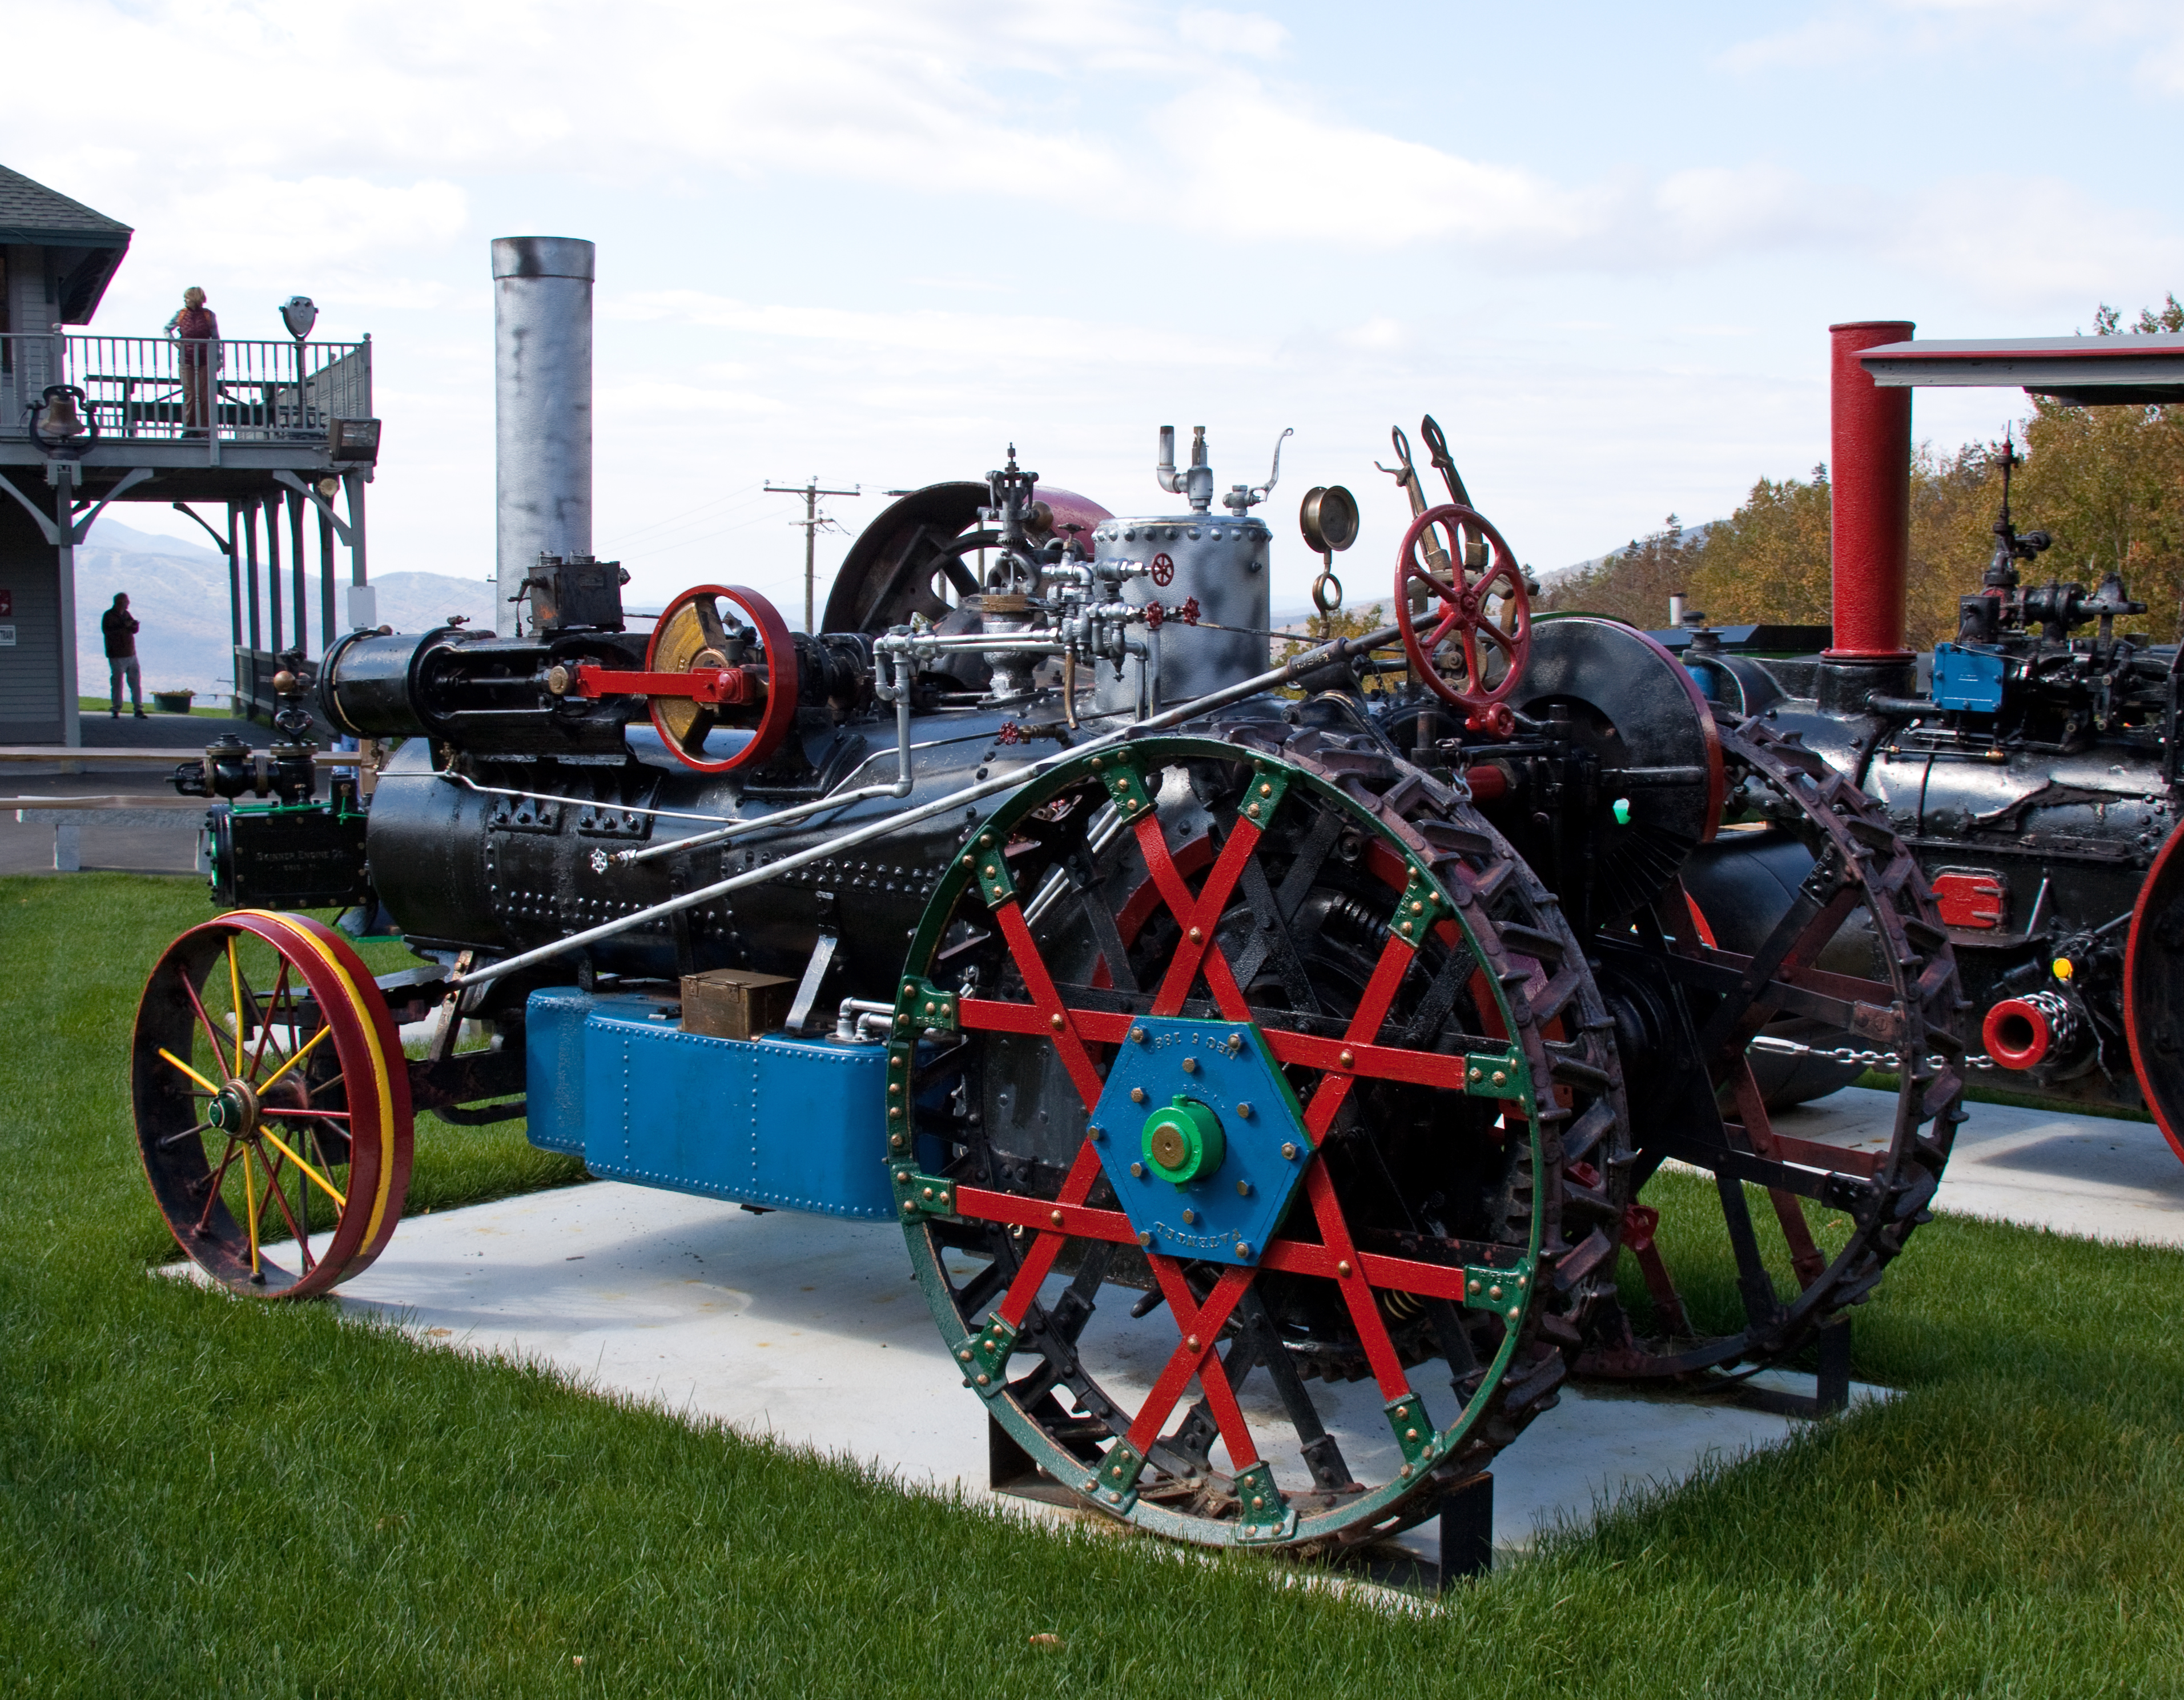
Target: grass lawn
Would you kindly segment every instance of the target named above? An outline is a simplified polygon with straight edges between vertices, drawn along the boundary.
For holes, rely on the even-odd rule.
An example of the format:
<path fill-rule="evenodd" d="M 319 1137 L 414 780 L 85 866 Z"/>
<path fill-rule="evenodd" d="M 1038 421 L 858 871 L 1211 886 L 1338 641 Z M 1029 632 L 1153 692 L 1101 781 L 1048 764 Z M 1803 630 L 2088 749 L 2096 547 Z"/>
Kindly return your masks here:
<path fill-rule="evenodd" d="M 1041 1529 L 891 1490 L 862 1474 L 573 1392 L 543 1373 L 460 1360 L 314 1305 L 267 1308 L 145 1275 L 173 1250 L 143 1191 L 127 1124 L 125 1041 L 142 975 L 164 939 L 208 912 L 196 880 L 88 875 L 0 879 L 0 1157 L 10 1178 L 0 1210 L 0 1696 L 639 1694 L 1330 1696 L 2092 1694 L 2184 1692 L 2184 1257 L 1953 1221 L 1926 1228 L 1858 1323 L 1855 1370 L 1905 1395 L 1557 1541 L 1420 1617 L 1269 1584 L 1269 1560 L 1184 1561 L 1152 1541 Z M 454 1130 L 422 1122 L 413 1210 L 567 1180 L 571 1172 L 505 1132 Z"/>

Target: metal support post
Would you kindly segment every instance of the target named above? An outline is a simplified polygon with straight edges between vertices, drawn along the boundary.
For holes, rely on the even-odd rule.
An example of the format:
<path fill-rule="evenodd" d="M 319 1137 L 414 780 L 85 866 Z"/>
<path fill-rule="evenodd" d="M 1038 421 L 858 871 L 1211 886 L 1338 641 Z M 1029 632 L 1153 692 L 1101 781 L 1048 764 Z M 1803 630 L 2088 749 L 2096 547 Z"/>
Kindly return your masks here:
<path fill-rule="evenodd" d="M 306 605 L 306 567 L 302 499 L 296 492 L 285 491 L 285 513 L 289 529 L 296 588 L 296 601 L 299 610 Z M 334 594 L 331 578 L 322 565 L 320 575 L 320 653 L 323 655 L 334 640 Z"/>
<path fill-rule="evenodd" d="M 353 471 L 341 475 L 346 499 L 352 586 L 361 587 L 368 583 L 365 504 L 365 474 Z"/>
<path fill-rule="evenodd" d="M 254 554 L 260 517 L 266 517 L 269 631 L 270 653 L 279 654 L 284 647 L 284 591 L 277 532 L 262 500 L 254 499 L 245 508 L 248 543 Z"/>
<path fill-rule="evenodd" d="M 64 745 L 75 748 L 81 744 L 80 697 L 81 690 L 76 645 L 76 599 L 74 566 L 76 528 L 74 516 L 75 467 L 61 465 L 54 487 L 58 584 L 59 666 Z"/>
<path fill-rule="evenodd" d="M 253 652 L 263 649 L 263 627 L 261 617 L 259 567 L 254 526 L 248 526 L 242 532 L 248 601 L 248 644 Z M 234 535 L 249 511 L 246 505 L 229 503 L 229 527 L 231 535 Z"/>

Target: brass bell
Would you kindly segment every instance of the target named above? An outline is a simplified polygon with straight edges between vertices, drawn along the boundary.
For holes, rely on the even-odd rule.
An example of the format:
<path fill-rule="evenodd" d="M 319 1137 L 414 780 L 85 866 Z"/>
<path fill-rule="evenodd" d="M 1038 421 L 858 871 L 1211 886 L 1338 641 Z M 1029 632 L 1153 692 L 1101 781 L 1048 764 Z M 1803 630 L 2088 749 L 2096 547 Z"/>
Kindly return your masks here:
<path fill-rule="evenodd" d="M 38 434 L 48 438 L 67 438 L 84 434 L 86 426 L 75 407 L 75 393 L 67 387 L 53 386 L 46 392 L 47 404 L 38 418 Z"/>

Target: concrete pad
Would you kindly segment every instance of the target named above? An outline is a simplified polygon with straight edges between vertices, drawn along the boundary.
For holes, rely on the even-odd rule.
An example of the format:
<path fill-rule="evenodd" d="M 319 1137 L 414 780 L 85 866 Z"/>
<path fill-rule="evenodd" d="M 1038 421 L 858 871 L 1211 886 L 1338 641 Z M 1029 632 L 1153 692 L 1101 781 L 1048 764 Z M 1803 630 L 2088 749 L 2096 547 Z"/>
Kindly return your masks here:
<path fill-rule="evenodd" d="M 944 1350 L 909 1269 L 900 1230 L 775 1212 L 760 1217 L 710 1201 L 605 1182 L 407 1219 L 377 1264 L 343 1288 L 342 1301 L 448 1347 L 541 1360 L 603 1389 L 879 1466 L 909 1486 L 988 1498 L 987 1432 L 983 1411 Z M 1791 1421 L 1730 1404 L 1571 1391 L 1496 1463 L 1496 1545 L 1514 1552 L 1560 1521 L 1585 1522 L 1632 1488 L 1675 1484 L 1708 1457 L 1730 1457 L 1782 1439 Z M 1371 1384 L 1333 1390 L 1313 1385 L 1323 1416 L 1362 1474 L 1400 1463 Z M 1118 1398 L 1143 1394 L 1159 1365 L 1117 1353 L 1104 1381 Z M 1244 1403 L 1276 1415 L 1266 1377 L 1245 1383 Z M 1277 1477 L 1291 1471 L 1302 1485 L 1301 1465 L 1277 1459 Z M 1412 1541 L 1432 1557 L 1430 1524 Z M 1776 1385 L 1811 1386 L 1811 1377 L 1778 1377 Z M 1100 1350 L 1097 1318 L 1087 1349 Z"/>
<path fill-rule="evenodd" d="M 1970 1103 L 1936 1201 L 1937 1210 L 2114 1241 L 2184 1246 L 2184 1166 L 2155 1125 L 2086 1115 L 2075 1112 Z M 1897 1101 L 1893 1094 L 1851 1088 L 1774 1117 L 1774 1126 L 1784 1134 L 1847 1148 L 1881 1149 L 1887 1144 Z"/>

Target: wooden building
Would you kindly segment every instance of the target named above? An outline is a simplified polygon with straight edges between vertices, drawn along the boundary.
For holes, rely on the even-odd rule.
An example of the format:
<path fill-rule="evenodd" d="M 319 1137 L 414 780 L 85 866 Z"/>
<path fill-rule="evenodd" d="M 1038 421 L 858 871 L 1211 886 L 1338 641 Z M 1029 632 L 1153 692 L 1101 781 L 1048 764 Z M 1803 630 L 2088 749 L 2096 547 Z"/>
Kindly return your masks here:
<path fill-rule="evenodd" d="M 276 655 L 295 650 L 314 659 L 351 625 L 373 623 L 365 548 L 365 490 L 376 458 L 378 424 L 371 410 L 370 343 L 225 337 L 199 352 L 164 334 L 109 335 L 84 332 L 130 245 L 131 227 L 0 166 L 0 744 L 81 744 L 78 700 L 83 684 L 103 694 L 106 680 L 78 680 L 74 553 L 107 503 L 166 503 L 198 518 L 228 559 L 237 709 L 266 715 Z M 337 597 L 345 552 L 348 595 Z"/>

